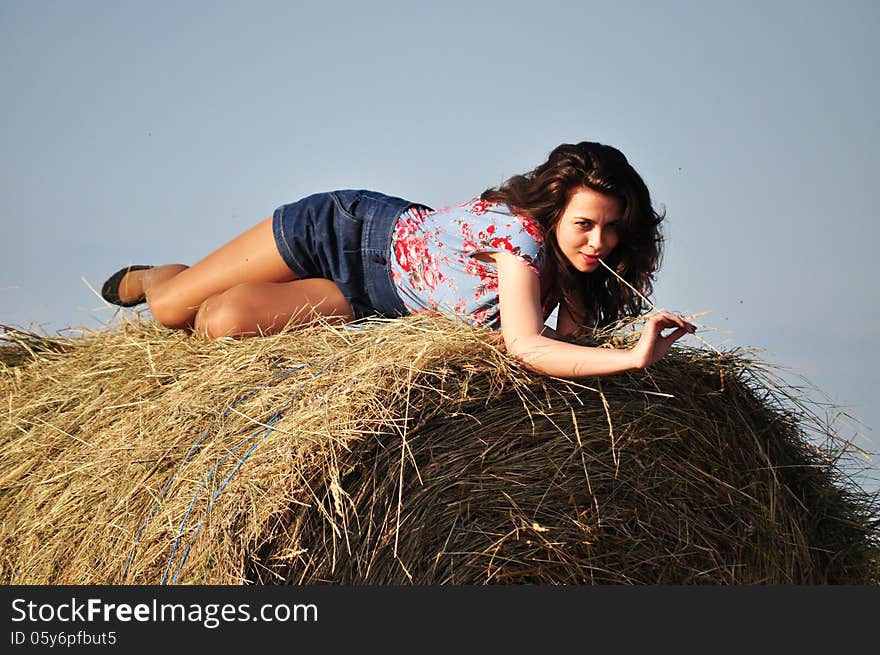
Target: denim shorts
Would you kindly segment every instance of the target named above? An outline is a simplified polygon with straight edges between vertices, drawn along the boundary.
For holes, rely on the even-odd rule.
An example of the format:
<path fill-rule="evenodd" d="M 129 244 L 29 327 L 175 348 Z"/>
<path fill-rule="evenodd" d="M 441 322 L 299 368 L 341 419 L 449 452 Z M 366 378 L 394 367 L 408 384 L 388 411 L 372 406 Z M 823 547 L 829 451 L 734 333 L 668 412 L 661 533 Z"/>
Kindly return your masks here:
<path fill-rule="evenodd" d="M 352 307 L 356 319 L 372 316 L 399 317 L 408 313 L 397 292 L 391 277 L 391 238 L 398 216 L 413 206 L 428 208 L 421 204 L 369 190 L 338 190 L 314 194 L 277 208 L 273 215 L 273 231 L 278 251 L 288 266 L 299 279 L 320 277 L 334 281 Z"/>

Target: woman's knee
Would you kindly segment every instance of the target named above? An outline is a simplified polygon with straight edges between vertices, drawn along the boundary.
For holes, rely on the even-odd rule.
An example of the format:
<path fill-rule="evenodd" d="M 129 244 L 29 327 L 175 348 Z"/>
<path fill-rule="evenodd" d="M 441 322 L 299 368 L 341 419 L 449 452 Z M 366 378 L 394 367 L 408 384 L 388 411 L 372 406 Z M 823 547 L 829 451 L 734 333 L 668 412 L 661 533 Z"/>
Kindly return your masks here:
<path fill-rule="evenodd" d="M 159 323 L 167 327 L 180 329 L 192 326 L 194 318 L 197 312 L 197 308 L 186 306 L 170 294 L 154 293 L 148 299 L 148 305 L 153 318 Z"/>
<path fill-rule="evenodd" d="M 240 336 L 253 332 L 254 328 L 248 296 L 247 284 L 242 284 L 222 293 L 210 297 L 203 302 L 196 313 L 193 325 L 193 329 L 198 336 L 206 340 L 227 336 Z"/>

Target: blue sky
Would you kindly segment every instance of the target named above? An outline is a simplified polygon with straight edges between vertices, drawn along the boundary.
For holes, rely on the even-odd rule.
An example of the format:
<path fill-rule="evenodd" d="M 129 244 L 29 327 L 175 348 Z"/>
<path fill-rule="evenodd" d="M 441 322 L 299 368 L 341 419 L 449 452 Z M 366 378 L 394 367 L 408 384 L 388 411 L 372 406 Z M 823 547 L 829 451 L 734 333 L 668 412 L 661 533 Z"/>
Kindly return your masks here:
<path fill-rule="evenodd" d="M 873 2 L 457 2 L 60 2 L 1 0 L 0 5 L 0 143 L 0 322 L 50 332 L 78 326 L 100 327 L 114 316 L 90 291 L 124 263 L 192 263 L 284 204 L 313 192 L 338 188 L 372 188 L 436 206 L 466 199 L 538 164 L 558 143 L 594 140 L 618 146 L 644 176 L 657 205 L 666 209 L 667 250 L 653 299 L 658 306 L 682 313 L 708 311 L 705 338 L 717 345 L 759 348 L 762 358 L 805 376 L 862 422 L 856 444 L 877 452 L 880 317 L 872 263 L 879 236 L 873 177 L 880 168 L 880 119 L 877 74 L 880 4 Z M 865 486 L 877 488 L 877 461 Z"/>

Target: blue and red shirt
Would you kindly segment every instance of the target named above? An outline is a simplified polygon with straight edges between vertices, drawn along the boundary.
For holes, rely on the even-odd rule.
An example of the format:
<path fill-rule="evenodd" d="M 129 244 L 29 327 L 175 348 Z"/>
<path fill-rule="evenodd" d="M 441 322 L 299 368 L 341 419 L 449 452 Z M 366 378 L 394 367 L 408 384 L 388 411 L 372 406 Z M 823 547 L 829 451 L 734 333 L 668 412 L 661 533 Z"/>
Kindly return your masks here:
<path fill-rule="evenodd" d="M 501 320 L 499 309 L 497 272 L 495 264 L 474 258 L 481 253 L 510 252 L 540 276 L 544 268 L 545 254 L 545 239 L 540 225 L 531 217 L 512 213 L 506 205 L 473 198 L 467 202 L 430 211 L 415 206 L 399 216 L 392 239 L 391 274 L 399 295 L 410 313 L 440 313 L 468 320 L 474 324 L 499 329 Z M 553 308 L 544 307 L 545 320 Z"/>

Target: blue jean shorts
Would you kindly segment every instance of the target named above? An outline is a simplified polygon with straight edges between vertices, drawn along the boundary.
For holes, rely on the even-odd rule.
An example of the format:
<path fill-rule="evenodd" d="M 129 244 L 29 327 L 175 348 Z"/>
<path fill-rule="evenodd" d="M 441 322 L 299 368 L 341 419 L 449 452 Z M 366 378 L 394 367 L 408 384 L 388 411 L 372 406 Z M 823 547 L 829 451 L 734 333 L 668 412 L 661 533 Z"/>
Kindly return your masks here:
<path fill-rule="evenodd" d="M 398 216 L 413 206 L 429 208 L 415 202 L 369 190 L 337 190 L 314 194 L 277 208 L 273 215 L 273 233 L 278 250 L 287 265 L 299 279 L 324 278 L 334 281 L 351 305 L 356 319 L 372 316 L 397 317 L 408 314 L 397 292 L 391 277 L 391 238 Z"/>

